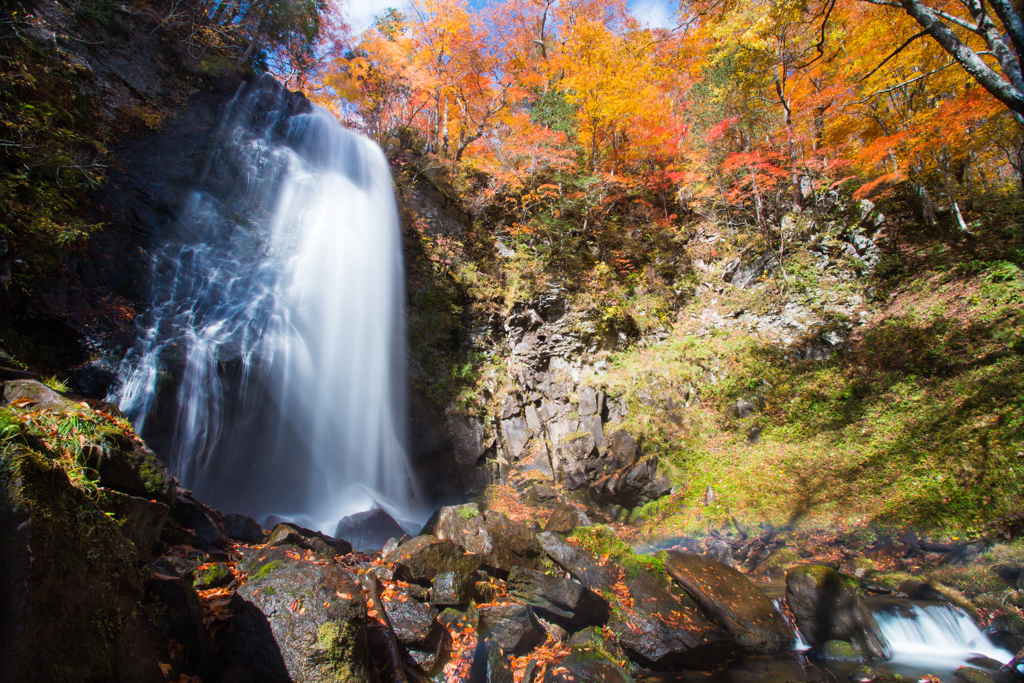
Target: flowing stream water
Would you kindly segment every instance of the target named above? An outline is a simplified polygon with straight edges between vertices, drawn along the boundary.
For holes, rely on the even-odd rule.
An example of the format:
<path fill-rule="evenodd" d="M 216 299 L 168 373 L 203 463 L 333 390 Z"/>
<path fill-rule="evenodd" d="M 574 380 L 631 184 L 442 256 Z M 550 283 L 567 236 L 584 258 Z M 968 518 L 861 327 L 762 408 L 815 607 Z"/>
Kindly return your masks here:
<path fill-rule="evenodd" d="M 996 683 L 1008 683 L 1017 679 L 1007 673 L 985 667 L 976 658 L 984 657 L 1004 665 L 1012 659 L 1012 653 L 993 644 L 968 614 L 953 605 L 919 602 L 895 598 L 871 598 L 869 602 L 881 633 L 891 646 L 892 656 L 890 660 L 869 663 L 874 671 L 891 676 L 898 674 L 910 683 L 918 682 L 924 674 L 934 675 L 946 683 L 958 680 L 953 673 L 961 666 L 981 667 L 993 676 Z M 693 683 L 711 681 L 718 683 L 781 683 L 785 681 L 804 681 L 810 683 L 848 683 L 850 674 L 862 664 L 831 662 L 808 659 L 805 654 L 809 647 L 798 630 L 791 654 L 741 658 L 728 662 L 713 670 L 653 674 L 643 679 L 651 683 Z M 769 595 L 780 595 L 785 586 L 775 585 L 763 586 Z M 777 606 L 783 597 L 774 597 Z"/>
<path fill-rule="evenodd" d="M 376 144 L 343 128 L 334 117 L 264 75 L 242 86 L 227 108 L 216 144 L 175 231 L 155 257 L 152 307 L 137 343 L 124 362 L 120 405 L 142 435 L 158 444 L 184 486 L 211 506 L 252 516 L 266 524 L 283 517 L 332 534 L 341 516 L 381 506 L 401 521 L 421 517 L 407 463 L 404 292 L 397 210 L 387 161 Z"/>

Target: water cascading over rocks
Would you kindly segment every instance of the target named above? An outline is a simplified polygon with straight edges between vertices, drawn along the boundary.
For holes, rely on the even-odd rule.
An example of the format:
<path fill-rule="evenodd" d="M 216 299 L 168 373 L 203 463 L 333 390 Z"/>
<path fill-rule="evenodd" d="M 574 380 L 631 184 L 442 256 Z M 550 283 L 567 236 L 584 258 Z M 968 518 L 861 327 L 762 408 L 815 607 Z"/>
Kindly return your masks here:
<path fill-rule="evenodd" d="M 175 474 L 206 503 L 262 519 L 277 515 L 330 533 L 341 516 L 380 506 L 401 520 L 419 516 L 406 458 L 406 377 L 401 250 L 396 207 L 387 160 L 375 143 L 344 129 L 330 113 L 264 75 L 242 86 L 228 106 L 218 138 L 186 211 L 155 258 L 152 307 L 137 343 L 125 360 L 120 404 L 142 434 L 167 456 Z"/>

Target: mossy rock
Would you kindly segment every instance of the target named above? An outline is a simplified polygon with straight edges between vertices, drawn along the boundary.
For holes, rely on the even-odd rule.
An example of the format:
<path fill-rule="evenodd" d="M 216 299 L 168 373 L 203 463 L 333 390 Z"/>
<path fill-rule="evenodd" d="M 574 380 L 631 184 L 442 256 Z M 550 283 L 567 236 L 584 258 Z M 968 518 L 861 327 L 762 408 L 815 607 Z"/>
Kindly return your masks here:
<path fill-rule="evenodd" d="M 3 595 L 0 623 L 5 650 L 5 674 L 12 680 L 29 682 L 47 680 L 116 680 L 161 681 L 163 677 L 156 665 L 158 650 L 163 646 L 139 605 L 143 590 L 134 547 L 115 522 L 82 491 L 72 486 L 64 471 L 44 455 L 16 442 L 7 442 L 0 450 L 0 552 L 4 569 Z"/>
<path fill-rule="evenodd" d="M 333 563 L 320 564 L 293 559 L 280 549 L 272 549 L 262 556 L 261 562 L 252 569 L 230 605 L 235 615 L 218 634 L 218 661 L 241 680 L 258 680 L 264 683 L 282 683 L 293 681 L 329 681 L 341 683 L 354 683 L 370 680 L 369 650 L 366 627 L 367 612 L 359 584 L 355 577 Z"/>
<path fill-rule="evenodd" d="M 169 505 L 173 504 L 176 489 L 171 475 L 153 452 L 135 437 L 115 427 L 104 427 L 97 438 L 83 446 L 83 461 L 96 473 L 99 485 L 132 495 L 147 498 Z"/>
<path fill-rule="evenodd" d="M 839 640 L 830 640 L 823 644 L 814 654 L 815 658 L 827 661 L 848 662 L 863 662 L 864 658 L 857 649 L 850 642 Z"/>
<path fill-rule="evenodd" d="M 969 683 L 993 683 L 993 678 L 989 673 L 975 667 L 961 666 L 953 673 L 956 677 Z"/>
<path fill-rule="evenodd" d="M 199 590 L 204 590 L 221 587 L 228 584 L 232 581 L 233 576 L 225 563 L 217 563 L 212 566 L 197 572 L 194 581 L 194 586 Z"/>

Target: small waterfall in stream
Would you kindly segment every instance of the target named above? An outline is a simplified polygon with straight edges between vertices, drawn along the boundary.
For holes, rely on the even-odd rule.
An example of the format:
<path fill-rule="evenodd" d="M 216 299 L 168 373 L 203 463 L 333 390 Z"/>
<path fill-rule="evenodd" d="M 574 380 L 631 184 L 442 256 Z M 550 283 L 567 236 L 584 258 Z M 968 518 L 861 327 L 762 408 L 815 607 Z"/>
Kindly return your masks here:
<path fill-rule="evenodd" d="M 125 360 L 120 404 L 142 434 L 170 458 L 172 470 L 202 501 L 226 511 L 245 513 L 265 522 L 274 515 L 331 533 L 341 516 L 381 506 L 399 520 L 420 516 L 409 501 L 416 499 L 406 460 L 404 298 L 397 210 L 386 158 L 374 143 L 341 127 L 334 117 L 264 75 L 242 86 L 228 108 L 214 148 L 175 234 L 155 257 L 153 305 L 137 344 Z"/>
<path fill-rule="evenodd" d="M 928 605 L 908 604 L 895 609 L 886 609 L 875 613 L 875 618 L 882 633 L 892 647 L 894 659 L 906 662 L 918 661 L 929 665 L 943 660 L 960 665 L 970 658 L 979 655 L 990 658 L 1005 664 L 1012 659 L 1012 653 L 995 646 L 977 626 L 971 617 L 959 608 L 949 605 Z"/>

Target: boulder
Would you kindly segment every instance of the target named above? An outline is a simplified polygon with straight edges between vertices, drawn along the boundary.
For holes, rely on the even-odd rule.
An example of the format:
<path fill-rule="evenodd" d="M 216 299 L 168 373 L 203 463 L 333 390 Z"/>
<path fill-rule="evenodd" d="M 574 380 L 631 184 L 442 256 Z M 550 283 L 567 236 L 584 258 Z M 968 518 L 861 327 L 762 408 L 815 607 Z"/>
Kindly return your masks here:
<path fill-rule="evenodd" d="M 657 475 L 657 461 L 651 457 L 597 480 L 590 487 L 589 492 L 592 499 L 602 506 L 619 506 L 630 509 L 646 504 L 666 495 L 671 491 L 671 485 L 666 475 Z"/>
<path fill-rule="evenodd" d="M 573 635 L 567 643 L 573 647 L 570 654 L 555 664 L 547 667 L 544 682 L 585 683 L 633 683 L 633 678 L 621 667 L 626 661 L 625 656 L 616 645 L 608 641 L 601 630 L 594 628 L 587 628 Z"/>
<path fill-rule="evenodd" d="M 617 592 L 609 627 L 616 634 L 620 645 L 633 660 L 648 668 L 659 670 L 705 666 L 725 658 L 732 652 L 734 645 L 729 635 L 706 617 L 696 603 L 684 593 L 673 589 L 665 576 L 653 574 L 643 569 L 636 569 L 630 572 L 620 571 L 620 578 L 629 601 L 624 604 L 622 592 Z"/>
<path fill-rule="evenodd" d="M 394 574 L 397 579 L 427 586 L 439 572 L 452 572 L 469 576 L 480 568 L 481 559 L 478 555 L 465 553 L 463 547 L 449 540 L 443 540 L 431 535 L 420 535 L 401 545 L 385 558 L 386 562 L 393 564 L 395 569 Z"/>
<path fill-rule="evenodd" d="M 477 650 L 480 640 L 478 631 L 479 615 L 476 609 L 470 606 L 465 612 L 450 608 L 444 610 L 438 617 L 438 621 L 446 632 L 449 645 L 448 661 L 445 666 L 444 675 L 445 683 L 468 683 L 472 680 L 473 666 L 477 658 Z M 478 676 L 476 680 L 486 680 L 486 668 L 482 679 Z"/>
<path fill-rule="evenodd" d="M 168 520 L 169 507 L 165 504 L 110 490 L 102 491 L 97 501 L 99 506 L 104 512 L 111 513 L 121 526 L 121 532 L 135 545 L 140 561 L 147 562 L 153 557 L 155 547 Z"/>
<path fill-rule="evenodd" d="M 195 535 L 195 542 L 198 547 L 223 547 L 227 543 L 219 512 L 198 502 L 187 493 L 183 491 L 178 494 L 170 508 L 170 518 L 179 525 L 193 531 Z"/>
<path fill-rule="evenodd" d="M 968 683 L 993 683 L 993 677 L 989 673 L 974 667 L 962 666 L 954 671 L 954 676 Z"/>
<path fill-rule="evenodd" d="M 3 403 L 7 404 L 17 402 L 23 408 L 34 410 L 47 410 L 60 413 L 85 415 L 93 413 L 92 409 L 48 387 L 40 381 L 29 379 L 12 379 L 4 378 L 0 390 L 2 390 Z M 8 376 L 13 371 L 8 370 Z"/>
<path fill-rule="evenodd" d="M 563 502 L 556 506 L 544 527 L 544 531 L 552 531 L 566 534 L 570 533 L 576 528 L 582 526 L 592 526 L 592 522 L 587 515 L 571 504 Z"/>
<path fill-rule="evenodd" d="M 595 624 L 603 624 L 609 617 L 609 605 L 604 597 L 576 581 L 539 573 L 522 567 L 513 567 L 506 582 L 509 595 L 529 604 L 539 613 L 558 622 L 579 627 Z"/>
<path fill-rule="evenodd" d="M 55 671 L 67 680 L 105 680 L 147 683 L 165 681 L 156 660 L 165 643 L 138 607 L 144 588 L 138 567 L 136 548 L 122 532 L 116 520 L 105 514 L 87 494 L 72 485 L 63 469 L 45 455 L 24 445 L 18 438 L 0 443 L 0 577 L 0 639 L 4 680 L 32 683 L 51 680 Z"/>
<path fill-rule="evenodd" d="M 214 642 L 203 623 L 203 610 L 198 594 L 189 579 L 154 576 L 145 582 L 146 596 L 145 605 L 158 609 L 161 616 L 159 621 L 163 635 L 168 639 L 172 639 L 182 646 L 181 656 L 185 669 L 189 671 L 207 671 L 214 659 Z"/>
<path fill-rule="evenodd" d="M 480 624 L 480 631 L 499 643 L 505 652 L 522 655 L 544 640 L 544 633 L 529 605 L 515 603 L 494 605 L 488 604 L 479 606 Z"/>
<path fill-rule="evenodd" d="M 487 638 L 480 638 L 477 644 L 469 679 L 470 683 L 514 683 L 514 678 L 502 651 L 501 645 L 493 639 Z"/>
<path fill-rule="evenodd" d="M 227 565 L 223 563 L 216 563 L 205 569 L 201 569 L 196 571 L 194 582 L 194 587 L 199 590 L 204 590 L 226 586 L 233 580 L 233 576 Z"/>
<path fill-rule="evenodd" d="M 754 653 L 774 653 L 788 651 L 792 646 L 795 636 L 786 621 L 763 592 L 748 578 L 736 570 L 713 560 L 695 554 L 670 551 L 664 563 L 667 571 L 734 640 L 741 647 Z"/>
<path fill-rule="evenodd" d="M 434 669 L 443 650 L 443 629 L 437 621 L 438 611 L 433 607 L 411 598 L 406 594 L 399 593 L 394 599 L 382 599 L 383 605 L 393 632 L 396 638 L 421 672 L 428 674 Z"/>
<path fill-rule="evenodd" d="M 514 565 L 539 569 L 543 550 L 527 527 L 511 520 L 502 513 L 492 510 L 481 510 L 474 502 L 464 505 L 444 507 L 438 510 L 424 526 L 422 533 L 434 535 L 439 539 L 458 543 L 469 552 L 479 555 L 483 565 L 503 574 L 508 573 Z"/>
<path fill-rule="evenodd" d="M 431 580 L 430 597 L 430 603 L 436 606 L 459 606 L 468 604 L 472 595 L 473 583 L 471 576 L 460 572 L 440 572 Z"/>
<path fill-rule="evenodd" d="M 260 525 L 253 518 L 238 514 L 231 513 L 223 516 L 222 521 L 222 525 L 225 535 L 234 540 L 252 544 L 261 544 L 264 540 L 264 534 Z"/>
<path fill-rule="evenodd" d="M 851 643 L 862 656 L 873 659 L 888 659 L 891 655 L 891 650 L 863 598 L 859 593 L 856 579 L 842 575 L 833 569 L 825 566 L 798 566 L 786 571 L 786 594 L 789 607 L 806 642 L 813 647 L 820 646 L 831 640 L 842 640 Z"/>
<path fill-rule="evenodd" d="M 128 434 L 115 427 L 105 427 L 100 430 L 99 436 L 83 445 L 81 457 L 88 467 L 95 472 L 100 486 L 150 500 L 172 505 L 175 498 L 176 489 L 175 480 L 152 451 L 133 434 Z"/>
<path fill-rule="evenodd" d="M 809 654 L 812 658 L 826 661 L 862 663 L 866 658 L 850 643 L 842 640 L 829 640 L 819 647 L 811 650 Z"/>
<path fill-rule="evenodd" d="M 880 678 L 879 677 L 878 673 L 868 666 L 864 665 L 856 668 L 849 676 L 848 679 L 852 683 L 872 683 Z"/>
<path fill-rule="evenodd" d="M 332 559 L 339 555 L 345 555 L 352 552 L 352 546 L 348 541 L 328 536 L 321 532 L 308 529 L 289 523 L 281 523 L 274 527 L 266 539 L 266 544 L 269 548 L 288 544 L 300 548 L 310 550 L 325 559 Z"/>
<path fill-rule="evenodd" d="M 218 633 L 219 681 L 257 680 L 263 683 L 326 683 L 330 681 L 365 681 L 371 679 L 366 632 L 367 610 L 356 578 L 334 563 L 316 564 L 293 559 L 280 550 L 271 550 L 250 572 L 247 580 L 236 593 L 230 605 L 235 614 Z"/>
<path fill-rule="evenodd" d="M 615 582 L 616 576 L 610 568 L 603 566 L 589 553 L 585 550 L 567 542 L 564 538 L 553 532 L 543 532 L 536 537 L 547 555 L 563 570 L 567 572 L 584 586 L 597 591 L 604 591 Z"/>
<path fill-rule="evenodd" d="M 375 551 L 381 549 L 390 538 L 402 538 L 406 533 L 399 524 L 384 510 L 380 508 L 354 514 L 343 518 L 339 521 L 334 534 L 335 538 L 347 540 L 355 549 Z"/>

